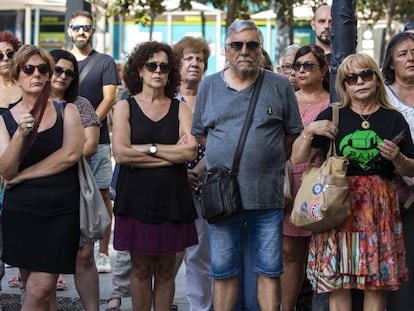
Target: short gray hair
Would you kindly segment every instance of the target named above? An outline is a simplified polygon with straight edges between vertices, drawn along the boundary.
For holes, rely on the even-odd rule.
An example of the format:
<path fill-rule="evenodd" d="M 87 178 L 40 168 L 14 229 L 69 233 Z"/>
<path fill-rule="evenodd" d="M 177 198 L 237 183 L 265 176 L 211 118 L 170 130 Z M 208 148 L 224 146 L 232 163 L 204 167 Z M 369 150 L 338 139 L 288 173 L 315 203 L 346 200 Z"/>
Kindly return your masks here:
<path fill-rule="evenodd" d="M 225 46 L 226 45 L 230 44 L 230 39 L 233 34 L 233 33 L 237 33 L 241 32 L 245 30 L 256 30 L 259 39 L 259 43 L 263 45 L 263 35 L 260 29 L 253 21 L 249 20 L 236 20 L 229 26 L 226 32 Z"/>
<path fill-rule="evenodd" d="M 285 48 L 284 48 L 280 54 L 279 59 L 279 64 L 282 65 L 281 61 L 284 57 L 291 56 L 295 56 L 297 51 L 299 50 L 299 46 L 295 45 L 290 45 Z"/>

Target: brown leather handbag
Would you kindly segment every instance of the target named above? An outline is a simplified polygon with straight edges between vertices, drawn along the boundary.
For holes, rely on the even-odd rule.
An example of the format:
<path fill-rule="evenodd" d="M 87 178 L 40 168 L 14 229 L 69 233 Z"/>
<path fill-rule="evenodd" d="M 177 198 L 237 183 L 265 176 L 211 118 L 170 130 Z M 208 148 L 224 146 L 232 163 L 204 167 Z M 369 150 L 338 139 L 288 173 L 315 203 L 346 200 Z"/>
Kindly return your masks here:
<path fill-rule="evenodd" d="M 326 159 L 320 167 L 311 167 L 304 172 L 302 176 L 301 184 L 295 198 L 290 220 L 294 225 L 302 229 L 314 232 L 322 232 L 339 227 L 343 224 L 351 213 L 348 181 L 346 176 L 349 160 L 345 157 L 337 156 L 336 152 L 335 141 L 331 140 L 329 150 Z M 338 124 L 335 119 L 338 118 L 339 112 L 337 111 L 338 107 L 333 107 L 333 119 L 334 123 Z"/>

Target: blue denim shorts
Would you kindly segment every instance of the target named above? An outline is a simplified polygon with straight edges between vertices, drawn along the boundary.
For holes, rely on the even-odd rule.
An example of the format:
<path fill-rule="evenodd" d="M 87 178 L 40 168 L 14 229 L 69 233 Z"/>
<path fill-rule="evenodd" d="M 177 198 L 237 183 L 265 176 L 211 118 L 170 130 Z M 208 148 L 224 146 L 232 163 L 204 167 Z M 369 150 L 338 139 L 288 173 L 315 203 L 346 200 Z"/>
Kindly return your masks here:
<path fill-rule="evenodd" d="M 216 279 L 225 279 L 237 275 L 240 269 L 241 247 L 242 230 L 247 222 L 249 245 L 251 252 L 254 272 L 269 277 L 279 277 L 283 272 L 282 251 L 283 215 L 284 209 L 273 209 L 271 210 L 246 210 L 242 213 L 231 217 L 230 219 L 220 223 L 208 225 L 211 260 L 210 275 Z"/>
<path fill-rule="evenodd" d="M 98 144 L 97 148 L 97 152 L 91 157 L 90 164 L 91 169 L 95 177 L 97 185 L 98 185 L 99 189 L 109 189 L 111 183 L 112 175 L 112 169 L 110 144 Z"/>

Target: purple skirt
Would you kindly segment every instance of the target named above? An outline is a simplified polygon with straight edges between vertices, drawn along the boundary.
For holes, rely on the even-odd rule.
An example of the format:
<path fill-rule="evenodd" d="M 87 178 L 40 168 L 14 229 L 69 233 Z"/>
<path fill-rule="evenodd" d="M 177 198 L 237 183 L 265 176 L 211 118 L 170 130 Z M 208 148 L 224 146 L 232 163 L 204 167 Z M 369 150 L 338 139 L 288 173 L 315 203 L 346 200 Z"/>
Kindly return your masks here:
<path fill-rule="evenodd" d="M 197 232 L 193 221 L 188 223 L 172 222 L 165 222 L 161 224 L 146 224 L 130 217 L 115 216 L 114 238 L 113 243 L 114 249 L 121 251 L 127 251 L 142 254 L 146 254 L 150 255 L 175 253 L 183 251 L 187 247 L 194 245 L 198 243 Z"/>

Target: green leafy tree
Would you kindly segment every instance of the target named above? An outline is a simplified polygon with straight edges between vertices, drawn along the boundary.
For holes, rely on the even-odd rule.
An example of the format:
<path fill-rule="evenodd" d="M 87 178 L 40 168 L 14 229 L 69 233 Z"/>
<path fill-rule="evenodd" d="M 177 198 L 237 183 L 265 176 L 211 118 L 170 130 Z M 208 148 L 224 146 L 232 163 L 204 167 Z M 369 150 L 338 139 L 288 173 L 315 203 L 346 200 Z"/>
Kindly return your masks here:
<path fill-rule="evenodd" d="M 285 28 L 289 35 L 287 45 L 293 42 L 293 27 L 296 22 L 293 15 L 293 7 L 305 4 L 315 8 L 327 1 L 325 0 L 198 0 L 198 2 L 209 5 L 226 12 L 226 27 L 232 23 L 236 18 L 247 19 L 254 13 L 265 10 L 273 9 L 277 14 L 276 23 L 280 29 Z M 392 28 L 392 22 L 396 20 L 403 21 L 414 21 L 414 0 L 358 0 L 356 9 L 358 18 L 374 25 L 378 21 L 385 18 L 387 22 L 388 36 L 391 36 L 397 29 Z M 153 24 L 156 17 L 165 12 L 165 7 L 162 0 L 109 0 L 108 14 L 115 16 L 117 15 L 128 16 L 133 19 L 135 23 L 150 27 L 150 35 L 151 37 Z M 183 10 L 191 10 L 191 0 L 180 0 L 179 7 Z M 92 0 L 93 3 L 98 0 Z"/>

